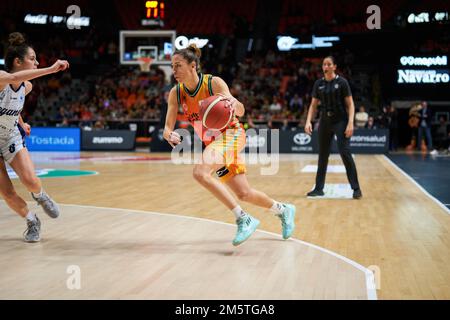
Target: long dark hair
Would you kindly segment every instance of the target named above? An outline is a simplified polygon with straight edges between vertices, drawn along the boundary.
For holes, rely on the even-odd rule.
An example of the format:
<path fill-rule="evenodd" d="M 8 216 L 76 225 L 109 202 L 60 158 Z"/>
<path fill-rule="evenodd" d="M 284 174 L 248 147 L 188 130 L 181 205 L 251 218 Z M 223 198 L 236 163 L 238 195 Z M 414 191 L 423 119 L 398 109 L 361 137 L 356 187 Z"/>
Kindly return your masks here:
<path fill-rule="evenodd" d="M 14 32 L 9 35 L 9 45 L 6 51 L 5 58 L 5 71 L 11 71 L 14 65 L 14 60 L 17 58 L 22 61 L 23 61 L 28 52 L 28 50 L 31 46 L 26 42 L 25 38 L 22 34 L 18 32 Z"/>

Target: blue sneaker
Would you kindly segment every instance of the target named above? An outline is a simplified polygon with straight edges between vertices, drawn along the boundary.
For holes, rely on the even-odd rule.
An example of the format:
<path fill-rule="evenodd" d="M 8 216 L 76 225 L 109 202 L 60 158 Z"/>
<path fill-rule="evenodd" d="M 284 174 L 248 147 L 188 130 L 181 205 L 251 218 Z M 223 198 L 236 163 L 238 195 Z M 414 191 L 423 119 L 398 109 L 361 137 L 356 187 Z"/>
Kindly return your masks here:
<path fill-rule="evenodd" d="M 295 226 L 295 218 L 296 208 L 294 205 L 290 204 L 285 204 L 286 207 L 282 215 L 277 216 L 281 219 L 282 225 L 282 235 L 283 239 L 287 239 L 290 238 L 294 230 Z"/>
<path fill-rule="evenodd" d="M 240 218 L 236 221 L 238 228 L 236 235 L 232 242 L 233 246 L 237 246 L 245 241 L 254 233 L 258 226 L 259 226 L 260 222 L 259 220 L 249 215 L 245 216 L 247 217 Z"/>

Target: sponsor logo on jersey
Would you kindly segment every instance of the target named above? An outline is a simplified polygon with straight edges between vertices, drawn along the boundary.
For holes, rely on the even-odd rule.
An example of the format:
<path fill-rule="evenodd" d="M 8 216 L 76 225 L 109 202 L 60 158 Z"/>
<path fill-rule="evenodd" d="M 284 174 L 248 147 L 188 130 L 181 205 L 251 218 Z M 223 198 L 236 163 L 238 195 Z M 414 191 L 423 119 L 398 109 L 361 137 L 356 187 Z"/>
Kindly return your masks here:
<path fill-rule="evenodd" d="M 19 115 L 21 111 L 22 110 L 14 110 L 6 108 L 1 108 L 0 106 L 0 116 L 6 115 L 9 116 L 19 116 Z"/>

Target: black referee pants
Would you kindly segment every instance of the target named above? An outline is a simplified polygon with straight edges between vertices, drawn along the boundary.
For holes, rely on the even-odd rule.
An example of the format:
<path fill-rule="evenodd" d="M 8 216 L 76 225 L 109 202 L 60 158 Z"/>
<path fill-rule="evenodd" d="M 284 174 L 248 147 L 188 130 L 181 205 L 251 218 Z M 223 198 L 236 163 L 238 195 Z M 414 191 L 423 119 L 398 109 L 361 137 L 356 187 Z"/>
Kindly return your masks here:
<path fill-rule="evenodd" d="M 324 186 L 329 156 L 333 137 L 336 134 L 338 150 L 340 154 L 346 170 L 348 180 L 353 190 L 359 189 L 359 182 L 358 182 L 356 166 L 352 157 L 350 150 L 350 139 L 345 136 L 345 130 L 348 122 L 345 120 L 333 121 L 333 119 L 323 114 L 320 121 L 318 133 L 319 137 L 319 152 L 318 169 L 316 177 L 316 190 L 323 190 Z"/>

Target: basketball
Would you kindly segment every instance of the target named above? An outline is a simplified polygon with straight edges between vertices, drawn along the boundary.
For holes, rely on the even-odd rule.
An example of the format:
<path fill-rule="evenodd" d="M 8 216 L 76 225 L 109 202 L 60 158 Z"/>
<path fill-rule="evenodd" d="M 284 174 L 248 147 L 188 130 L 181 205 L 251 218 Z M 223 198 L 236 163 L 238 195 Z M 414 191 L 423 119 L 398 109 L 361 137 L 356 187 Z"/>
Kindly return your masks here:
<path fill-rule="evenodd" d="M 232 118 L 233 114 L 232 110 L 226 106 L 225 98 L 215 95 L 216 96 L 211 96 L 205 99 L 200 102 L 200 116 L 202 120 L 203 126 L 209 129 L 213 129 L 220 130 L 224 129 L 230 122 Z"/>

